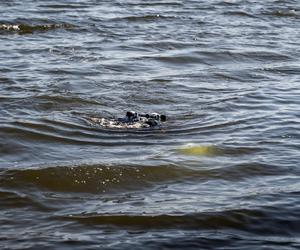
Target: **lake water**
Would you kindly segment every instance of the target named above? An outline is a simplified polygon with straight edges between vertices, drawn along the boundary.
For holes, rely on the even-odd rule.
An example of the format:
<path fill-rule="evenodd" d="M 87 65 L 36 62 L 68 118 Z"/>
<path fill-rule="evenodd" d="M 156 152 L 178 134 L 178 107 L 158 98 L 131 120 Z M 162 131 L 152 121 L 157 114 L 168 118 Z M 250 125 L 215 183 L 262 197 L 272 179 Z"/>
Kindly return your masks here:
<path fill-rule="evenodd" d="M 0 249 L 252 249 L 300 249 L 300 112 L 300 2 L 295 0 L 165 0 L 54 0 L 42 1 L 0 0 Z M 158 112 L 168 115 L 168 120 L 160 129 L 106 129 L 86 122 L 89 117 L 119 117 L 129 110 L 144 112 Z"/>

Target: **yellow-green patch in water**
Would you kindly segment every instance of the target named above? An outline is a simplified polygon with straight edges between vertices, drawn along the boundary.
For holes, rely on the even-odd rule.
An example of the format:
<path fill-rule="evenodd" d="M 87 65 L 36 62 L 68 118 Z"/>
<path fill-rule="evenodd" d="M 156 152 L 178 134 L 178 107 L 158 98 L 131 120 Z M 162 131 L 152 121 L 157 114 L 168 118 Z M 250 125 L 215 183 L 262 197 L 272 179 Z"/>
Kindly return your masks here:
<path fill-rule="evenodd" d="M 210 156 L 215 155 L 217 150 L 216 149 L 214 146 L 210 145 L 202 145 L 188 144 L 182 147 L 177 149 L 178 152 L 182 154 L 188 155 L 199 156 Z"/>

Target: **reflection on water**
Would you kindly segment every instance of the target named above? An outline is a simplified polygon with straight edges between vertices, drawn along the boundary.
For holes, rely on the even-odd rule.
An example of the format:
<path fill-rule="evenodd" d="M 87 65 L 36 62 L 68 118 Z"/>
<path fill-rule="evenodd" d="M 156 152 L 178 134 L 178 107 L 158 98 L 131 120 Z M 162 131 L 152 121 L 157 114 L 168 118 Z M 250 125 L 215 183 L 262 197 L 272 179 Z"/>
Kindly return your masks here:
<path fill-rule="evenodd" d="M 97 249 L 101 247 L 112 249 L 196 248 L 211 249 L 296 249 L 300 248 L 299 235 L 299 160 L 299 38 L 297 33 L 300 5 L 296 0 L 282 1 L 167 1 L 26 1 L 0 1 L 0 230 L 0 246 L 4 249 Z M 160 129 L 112 129 L 95 126 L 88 121 L 95 117 L 113 118 L 122 116 L 128 110 L 165 113 L 169 118 Z"/>

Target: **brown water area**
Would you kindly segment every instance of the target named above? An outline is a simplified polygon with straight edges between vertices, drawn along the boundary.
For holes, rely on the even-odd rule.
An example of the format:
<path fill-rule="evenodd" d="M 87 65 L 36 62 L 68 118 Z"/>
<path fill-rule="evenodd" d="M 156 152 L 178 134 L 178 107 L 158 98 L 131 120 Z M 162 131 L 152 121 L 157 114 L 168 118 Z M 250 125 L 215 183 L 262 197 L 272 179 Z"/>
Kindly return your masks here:
<path fill-rule="evenodd" d="M 300 248 L 300 111 L 300 2 L 295 0 L 165 0 L 50 0 L 42 1 L 0 0 L 0 249 L 259 249 L 283 250 Z M 89 123 L 91 119 L 122 117 L 127 110 L 142 112 L 157 112 L 168 115 L 167 121 L 157 129 L 106 128 Z"/>

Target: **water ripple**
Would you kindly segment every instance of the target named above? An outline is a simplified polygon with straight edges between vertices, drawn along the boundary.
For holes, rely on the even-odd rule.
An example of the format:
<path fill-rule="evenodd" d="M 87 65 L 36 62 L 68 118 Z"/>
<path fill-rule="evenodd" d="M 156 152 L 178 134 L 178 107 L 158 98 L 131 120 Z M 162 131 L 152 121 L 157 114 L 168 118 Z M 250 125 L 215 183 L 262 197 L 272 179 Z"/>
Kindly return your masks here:
<path fill-rule="evenodd" d="M 74 248 L 137 249 L 225 249 L 299 249 L 299 131 L 299 36 L 297 32 L 300 6 L 297 0 L 251 1 L 245 0 L 202 0 L 104 1 L 63 0 L 27 1 L 0 1 L 0 230 L 0 248 L 7 249 Z M 166 114 L 169 120 L 158 129 L 107 129 L 89 122 L 93 117 L 120 118 L 129 110 L 146 113 L 155 112 Z"/>

